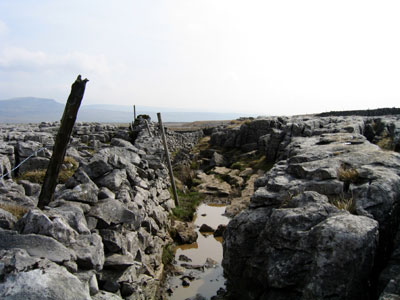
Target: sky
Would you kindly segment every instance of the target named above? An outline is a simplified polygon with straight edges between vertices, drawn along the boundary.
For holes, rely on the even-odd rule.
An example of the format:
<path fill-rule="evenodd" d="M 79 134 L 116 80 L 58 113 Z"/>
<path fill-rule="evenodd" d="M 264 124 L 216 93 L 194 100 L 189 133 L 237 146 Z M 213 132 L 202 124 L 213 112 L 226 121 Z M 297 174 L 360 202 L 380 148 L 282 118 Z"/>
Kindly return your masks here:
<path fill-rule="evenodd" d="M 71 85 L 79 74 L 88 79 L 83 104 L 146 105 L 192 111 L 252 113 L 259 115 L 293 115 L 335 110 L 366 109 L 400 106 L 400 1 L 306 0 L 257 1 L 253 0 L 72 0 L 0 0 L 0 99 L 27 96 L 51 98 L 64 103 L 68 97 Z"/>

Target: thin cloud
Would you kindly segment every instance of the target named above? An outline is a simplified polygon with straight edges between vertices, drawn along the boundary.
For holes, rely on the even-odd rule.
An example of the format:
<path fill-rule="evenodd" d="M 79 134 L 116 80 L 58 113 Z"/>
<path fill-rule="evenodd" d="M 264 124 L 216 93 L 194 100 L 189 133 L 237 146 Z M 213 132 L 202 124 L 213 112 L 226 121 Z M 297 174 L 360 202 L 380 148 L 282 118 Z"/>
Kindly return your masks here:
<path fill-rule="evenodd" d="M 2 98 L 10 98 L 25 95 L 31 95 L 52 98 L 60 101 L 64 101 L 66 92 L 71 82 L 80 74 L 90 80 L 90 87 L 87 92 L 86 102 L 99 103 L 98 99 L 102 99 L 107 95 L 107 100 L 112 100 L 112 95 L 117 95 L 118 87 L 116 87 L 112 77 L 114 73 L 120 73 L 123 69 L 119 63 L 111 64 L 104 55 L 90 55 L 86 53 L 78 52 L 67 53 L 59 55 L 51 54 L 44 51 L 34 51 L 19 47 L 5 47 L 0 53 L 0 78 L 2 78 L 0 85 L 0 94 Z M 94 96 L 95 100 L 89 101 Z"/>
<path fill-rule="evenodd" d="M 0 69 L 4 71 L 22 71 L 27 72 L 31 71 L 33 72 L 66 69 L 91 73 L 108 73 L 110 69 L 109 65 L 104 55 L 90 55 L 77 52 L 60 55 L 49 54 L 43 51 L 33 51 L 18 47 L 7 47 L 0 52 Z"/>
<path fill-rule="evenodd" d="M 0 37 L 2 36 L 6 36 L 4 35 L 8 34 L 9 30 L 8 25 L 7 27 L 6 23 L 1 20 L 0 21 Z"/>

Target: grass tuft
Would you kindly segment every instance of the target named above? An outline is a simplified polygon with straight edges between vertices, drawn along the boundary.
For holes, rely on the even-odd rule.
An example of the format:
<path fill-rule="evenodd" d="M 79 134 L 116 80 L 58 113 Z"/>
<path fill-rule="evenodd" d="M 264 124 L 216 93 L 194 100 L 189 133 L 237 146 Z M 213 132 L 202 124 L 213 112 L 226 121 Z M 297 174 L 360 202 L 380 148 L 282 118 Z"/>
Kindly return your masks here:
<path fill-rule="evenodd" d="M 0 203 L 0 208 L 11 213 L 12 215 L 18 219 L 20 219 L 27 211 L 28 213 L 29 208 L 23 206 L 12 204 L 10 204 Z"/>
<path fill-rule="evenodd" d="M 377 144 L 380 148 L 384 150 L 388 150 L 393 151 L 395 147 L 394 146 L 393 138 L 389 137 L 385 137 L 378 141 Z"/>
<path fill-rule="evenodd" d="M 204 198 L 204 196 L 199 193 L 195 191 L 191 191 L 187 193 L 184 193 L 178 190 L 179 206 L 172 209 L 172 217 L 176 219 L 181 221 L 185 221 L 189 222 L 193 220 L 193 217 L 196 211 L 197 206 L 199 205 Z"/>
<path fill-rule="evenodd" d="M 209 141 L 210 143 L 210 136 L 206 136 L 202 138 L 200 138 L 200 139 L 196 145 L 194 147 L 192 151 L 194 153 L 199 153 L 201 151 L 208 149 L 210 146 Z"/>
<path fill-rule="evenodd" d="M 58 183 L 65 183 L 74 173 L 78 167 L 78 163 L 74 158 L 67 156 L 64 159 L 64 164 L 63 164 L 66 168 L 60 170 L 58 178 Z M 20 180 L 27 180 L 33 183 L 37 183 L 42 184 L 46 173 L 46 169 L 37 169 L 39 170 L 28 171 L 23 173 L 19 175 L 17 179 Z"/>
<path fill-rule="evenodd" d="M 353 198 L 353 197 L 346 198 L 342 195 L 338 195 L 329 198 L 329 202 L 336 207 L 341 210 L 346 210 L 350 212 L 351 214 L 355 214 L 355 202 Z"/>
<path fill-rule="evenodd" d="M 69 156 L 65 156 L 64 159 L 64 164 L 70 164 L 72 165 L 71 170 L 72 168 L 77 169 L 78 167 L 78 163 L 74 158 Z"/>
<path fill-rule="evenodd" d="M 168 265 L 172 264 L 173 261 L 175 256 L 174 253 L 174 245 L 170 243 L 171 244 L 168 244 L 163 247 L 162 258 L 162 262 L 164 265 Z"/>
<path fill-rule="evenodd" d="M 351 183 L 355 183 L 358 179 L 359 178 L 359 174 L 357 170 L 351 167 L 348 167 L 344 165 L 342 165 L 337 171 L 337 175 L 339 180 L 345 182 Z"/>
<path fill-rule="evenodd" d="M 234 162 L 230 167 L 232 169 L 236 169 L 242 171 L 245 169 L 245 164 L 243 162 L 237 161 L 238 162 Z"/>
<path fill-rule="evenodd" d="M 64 170 L 61 170 L 58 177 L 58 183 L 64 183 L 71 177 L 72 177 L 76 169 L 68 169 Z"/>
<path fill-rule="evenodd" d="M 252 118 L 240 118 L 242 119 L 238 119 L 230 121 L 226 128 L 231 129 L 238 127 L 239 127 L 244 124 L 247 124 L 252 122 Z"/>
<path fill-rule="evenodd" d="M 255 170 L 259 170 L 268 171 L 272 168 L 274 164 L 270 162 L 268 162 L 266 156 L 261 154 L 262 153 L 257 153 L 254 157 L 238 156 L 235 152 L 232 159 L 236 161 L 235 162 L 231 164 L 230 168 L 233 169 L 237 169 L 241 171 L 242 171 L 246 168 L 249 167 Z"/>
<path fill-rule="evenodd" d="M 27 171 L 23 173 L 18 176 L 18 180 L 27 180 L 34 183 L 43 183 L 46 171 L 45 169 L 37 169 L 39 170 Z"/>

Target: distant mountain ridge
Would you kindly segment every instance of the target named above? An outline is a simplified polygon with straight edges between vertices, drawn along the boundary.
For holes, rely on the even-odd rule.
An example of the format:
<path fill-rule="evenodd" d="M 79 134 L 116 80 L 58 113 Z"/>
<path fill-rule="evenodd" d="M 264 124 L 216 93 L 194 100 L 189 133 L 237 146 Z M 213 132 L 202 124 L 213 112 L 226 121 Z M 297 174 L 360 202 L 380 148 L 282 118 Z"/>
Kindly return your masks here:
<path fill-rule="evenodd" d="M 0 123 L 36 123 L 46 121 L 58 121 L 61 119 L 65 105 L 52 99 L 29 97 L 21 97 L 17 98 L 0 100 Z M 156 113 L 161 111 L 164 122 L 190 122 L 202 120 L 229 120 L 247 116 L 255 116 L 246 114 L 230 113 L 194 112 L 186 112 L 179 109 L 171 109 L 143 106 L 137 106 L 137 114 L 148 114 L 153 120 L 157 120 Z M 78 121 L 91 122 L 110 122 L 125 123 L 133 121 L 133 106 L 127 106 L 94 104 L 96 105 L 81 105 L 78 115 Z"/>
<path fill-rule="evenodd" d="M 39 98 L 31 97 L 23 97 L 19 98 L 15 98 L 6 100 L 0 100 L 0 123 L 27 123 L 31 122 L 52 121 L 56 121 L 61 119 L 62 113 L 64 108 L 63 104 L 59 103 L 52 99 Z"/>

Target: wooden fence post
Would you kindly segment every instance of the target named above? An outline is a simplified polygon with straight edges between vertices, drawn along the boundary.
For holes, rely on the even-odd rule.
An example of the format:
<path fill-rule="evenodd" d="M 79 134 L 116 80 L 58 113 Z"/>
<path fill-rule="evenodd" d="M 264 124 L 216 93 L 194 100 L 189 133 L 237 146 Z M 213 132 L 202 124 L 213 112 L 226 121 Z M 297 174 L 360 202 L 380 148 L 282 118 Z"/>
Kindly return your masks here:
<path fill-rule="evenodd" d="M 60 127 L 56 137 L 52 156 L 49 163 L 39 197 L 38 207 L 42 209 L 52 201 L 60 169 L 63 162 L 67 147 L 77 115 L 84 93 L 86 84 L 88 79 L 82 80 L 80 74 L 72 85 L 70 94 L 67 101 L 61 121 Z"/>
<path fill-rule="evenodd" d="M 167 164 L 170 177 L 171 184 L 173 192 L 175 203 L 176 206 L 179 206 L 179 202 L 176 187 L 173 172 L 169 154 L 168 147 L 166 140 L 164 129 L 161 117 L 161 113 L 157 113 L 158 120 L 160 128 L 162 139 L 166 156 Z"/>
<path fill-rule="evenodd" d="M 134 121 L 135 121 L 137 116 L 136 115 L 136 109 L 135 105 L 133 105 L 134 115 Z"/>
<path fill-rule="evenodd" d="M 145 119 L 144 119 L 148 133 L 151 138 L 152 136 L 152 135 L 149 125 L 148 121 Z"/>

